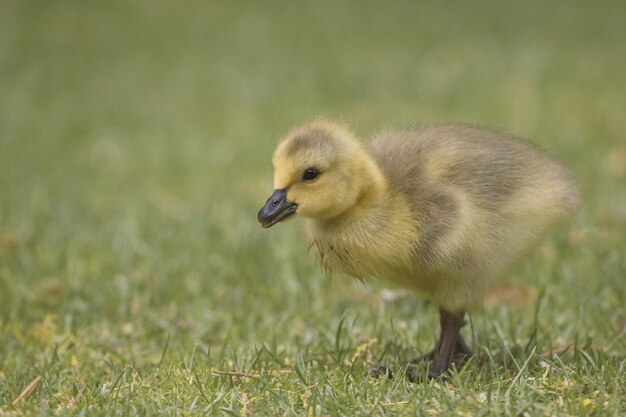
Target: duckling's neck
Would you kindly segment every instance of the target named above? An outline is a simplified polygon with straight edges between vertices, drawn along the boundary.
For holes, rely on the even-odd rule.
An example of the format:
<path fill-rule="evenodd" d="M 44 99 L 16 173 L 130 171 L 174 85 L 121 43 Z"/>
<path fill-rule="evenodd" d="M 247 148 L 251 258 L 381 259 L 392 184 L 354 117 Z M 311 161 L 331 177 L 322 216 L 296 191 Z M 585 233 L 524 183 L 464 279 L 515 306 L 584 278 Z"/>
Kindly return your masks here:
<path fill-rule="evenodd" d="M 355 175 L 359 181 L 356 185 L 360 190 L 355 199 L 354 204 L 342 213 L 335 217 L 327 220 L 330 223 L 343 223 L 365 215 L 370 215 L 374 214 L 372 210 L 376 208 L 389 199 L 389 186 L 388 181 L 379 167 L 369 154 L 363 151 L 363 155 L 359 158 L 361 161 L 359 172 Z"/>

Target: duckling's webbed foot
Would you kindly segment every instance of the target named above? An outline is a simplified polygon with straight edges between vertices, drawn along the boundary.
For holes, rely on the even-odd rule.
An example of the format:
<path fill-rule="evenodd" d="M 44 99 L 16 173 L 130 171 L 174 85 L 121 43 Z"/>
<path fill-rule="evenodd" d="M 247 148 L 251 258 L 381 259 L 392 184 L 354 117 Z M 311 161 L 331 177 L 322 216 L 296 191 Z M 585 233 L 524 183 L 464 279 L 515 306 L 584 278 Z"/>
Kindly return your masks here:
<path fill-rule="evenodd" d="M 425 355 L 423 359 L 431 361 L 427 375 L 429 379 L 437 378 L 443 375 L 447 371 L 454 356 L 459 355 L 470 357 L 472 353 L 460 334 L 460 329 L 464 323 L 465 312 L 458 313 L 440 309 L 441 336 L 434 350 Z M 419 377 L 414 369 L 409 368 L 407 372 L 407 377 L 413 382 L 417 381 Z"/>
<path fill-rule="evenodd" d="M 381 378 L 379 377 L 385 376 L 389 379 L 393 379 L 393 374 L 391 369 L 386 366 L 380 366 L 375 368 L 369 369 L 369 374 L 374 377 L 377 378 Z"/>

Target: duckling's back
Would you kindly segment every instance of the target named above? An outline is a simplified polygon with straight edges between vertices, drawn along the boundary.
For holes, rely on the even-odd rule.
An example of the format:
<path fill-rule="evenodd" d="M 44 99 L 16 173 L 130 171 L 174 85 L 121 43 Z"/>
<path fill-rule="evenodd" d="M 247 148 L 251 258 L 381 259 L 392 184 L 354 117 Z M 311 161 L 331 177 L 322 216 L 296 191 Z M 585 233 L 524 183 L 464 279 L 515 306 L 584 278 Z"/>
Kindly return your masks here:
<path fill-rule="evenodd" d="M 561 220 L 574 212 L 578 201 L 577 188 L 564 167 L 526 141 L 493 131 L 466 125 L 443 125 L 412 131 L 386 133 L 375 138 L 370 147 L 370 152 L 388 180 L 390 187 L 409 204 L 420 226 L 414 245 L 416 275 L 438 280 L 431 297 L 439 304 L 452 309 L 466 308 L 478 301 L 492 282 L 501 276 L 551 228 Z"/>

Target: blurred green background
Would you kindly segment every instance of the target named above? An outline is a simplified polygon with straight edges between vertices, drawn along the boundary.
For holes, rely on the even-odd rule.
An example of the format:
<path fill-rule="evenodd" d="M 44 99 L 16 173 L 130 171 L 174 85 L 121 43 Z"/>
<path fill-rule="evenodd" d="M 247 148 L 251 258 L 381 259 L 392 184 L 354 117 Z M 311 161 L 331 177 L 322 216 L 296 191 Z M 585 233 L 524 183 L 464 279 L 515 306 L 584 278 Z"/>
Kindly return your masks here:
<path fill-rule="evenodd" d="M 585 358 L 573 357 L 570 365 L 607 395 L 608 410 L 618 415 L 624 391 L 609 380 L 624 376 L 626 263 L 626 5 L 623 1 L 436 2 L 318 1 L 299 2 L 33 1 L 4 0 L 0 4 L 0 406 L 5 408 L 37 374 L 45 380 L 25 410 L 98 410 L 105 413 L 220 410 L 237 414 L 345 413 L 352 401 L 343 389 L 325 403 L 291 373 L 242 386 L 210 373 L 219 368 L 249 372 L 288 368 L 302 360 L 301 369 L 337 388 L 355 368 L 335 360 L 343 345 L 350 356 L 362 341 L 371 341 L 372 356 L 400 366 L 432 345 L 437 327 L 435 310 L 405 294 L 355 284 L 349 278 L 328 279 L 307 254 L 301 226 L 294 222 L 263 232 L 256 222 L 256 212 L 272 189 L 271 154 L 276 141 L 294 125 L 322 115 L 346 120 L 365 138 L 378 130 L 448 121 L 464 121 L 495 127 L 533 140 L 570 166 L 581 186 L 584 204 L 576 220 L 552 237 L 511 280 L 524 290 L 513 291 L 523 306 L 508 310 L 496 301 L 472 316 L 478 342 L 500 352 L 536 343 L 538 352 L 580 342 L 597 364 L 604 357 L 612 378 L 586 367 Z M 414 395 L 411 386 L 368 380 L 389 401 Z M 507 368 L 505 359 L 468 392 L 481 392 Z M 585 392 L 571 392 L 573 408 L 549 396 L 550 412 L 571 412 Z M 132 374 L 130 394 L 110 394 Z M 460 403 L 469 410 L 482 408 L 469 393 Z M 517 393 L 519 404 L 540 394 L 531 390 Z M 165 369 L 170 372 L 164 383 L 152 379 Z M 363 413 L 377 404 L 356 401 Z M 510 357 L 523 363 L 528 352 L 514 353 Z M 197 385 L 186 382 L 197 368 Z M 266 399 L 269 385 L 280 394 Z M 261 399 L 247 404 L 242 394 Z M 312 366 L 311 354 L 325 366 Z"/>

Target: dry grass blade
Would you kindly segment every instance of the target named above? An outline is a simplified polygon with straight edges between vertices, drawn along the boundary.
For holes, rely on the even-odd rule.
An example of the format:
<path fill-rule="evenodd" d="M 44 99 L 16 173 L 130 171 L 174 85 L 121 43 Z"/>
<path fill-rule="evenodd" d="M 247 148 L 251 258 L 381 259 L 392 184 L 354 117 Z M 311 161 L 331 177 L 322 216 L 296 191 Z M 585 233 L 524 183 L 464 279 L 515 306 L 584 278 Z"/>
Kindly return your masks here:
<path fill-rule="evenodd" d="M 222 371 L 216 370 L 218 371 L 213 371 L 213 375 L 216 376 L 227 376 L 236 377 L 251 378 L 254 376 L 253 375 L 241 372 L 231 371 Z"/>
<path fill-rule="evenodd" d="M 43 380 L 42 376 L 38 376 L 28 385 L 12 403 L 14 407 L 18 405 L 21 401 L 26 400 L 32 396 L 39 386 Z"/>
<path fill-rule="evenodd" d="M 232 371 L 226 371 L 216 370 L 211 373 L 215 376 L 228 376 L 232 377 L 251 378 L 259 377 L 259 373 L 250 374 L 242 372 Z M 282 375 L 289 374 L 292 372 L 290 369 L 284 369 L 280 370 L 271 370 L 264 372 L 269 375 L 276 374 Z"/>

